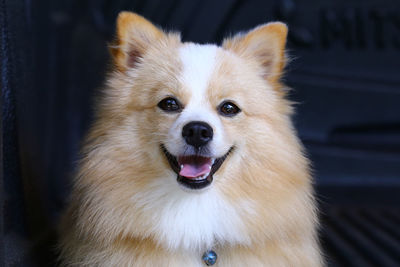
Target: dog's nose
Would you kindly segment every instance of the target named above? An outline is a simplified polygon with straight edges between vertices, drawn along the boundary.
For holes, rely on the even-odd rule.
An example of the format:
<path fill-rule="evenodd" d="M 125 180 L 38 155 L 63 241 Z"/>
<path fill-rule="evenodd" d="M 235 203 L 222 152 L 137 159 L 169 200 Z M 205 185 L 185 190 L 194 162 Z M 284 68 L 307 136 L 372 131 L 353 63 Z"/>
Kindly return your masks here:
<path fill-rule="evenodd" d="M 210 125 L 204 122 L 198 121 L 194 121 L 189 123 L 184 126 L 182 131 L 182 135 L 186 142 L 186 143 L 195 147 L 198 148 L 205 145 L 211 140 L 212 140 L 213 134 L 213 130 Z"/>

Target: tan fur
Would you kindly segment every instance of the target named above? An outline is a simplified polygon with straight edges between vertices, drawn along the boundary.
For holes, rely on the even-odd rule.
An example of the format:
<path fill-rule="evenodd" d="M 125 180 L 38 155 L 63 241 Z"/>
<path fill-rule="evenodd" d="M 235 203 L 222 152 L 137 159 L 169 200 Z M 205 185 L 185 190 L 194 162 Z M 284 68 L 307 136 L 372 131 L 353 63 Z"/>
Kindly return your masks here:
<path fill-rule="evenodd" d="M 274 22 L 266 24 L 257 27 L 245 35 L 240 34 L 231 39 L 227 39 L 224 41 L 222 46 L 227 49 L 231 50 L 243 57 L 247 58 L 249 60 L 255 60 L 259 63 L 261 63 L 261 73 L 266 80 L 273 85 L 273 87 L 282 93 L 279 79 L 281 78 L 282 72 L 286 62 L 285 53 L 285 47 L 288 29 L 286 25 L 280 22 Z"/>
<path fill-rule="evenodd" d="M 63 266 L 206 266 L 201 260 L 203 250 L 198 248 L 172 248 L 162 242 L 154 227 L 162 207 L 146 208 L 150 203 L 141 203 L 143 197 L 152 193 L 154 183 L 161 179 L 170 179 L 171 171 L 165 156 L 160 152 L 159 145 L 166 137 L 175 117 L 163 114 L 156 105 L 165 95 L 174 95 L 185 105 L 192 95 L 178 77 L 183 67 L 178 56 L 178 49 L 183 46 L 178 35 L 164 33 L 136 14 L 124 12 L 119 15 L 117 23 L 117 41 L 111 49 L 115 64 L 115 71 L 110 74 L 104 90 L 104 95 L 98 106 L 96 119 L 87 137 L 69 206 L 62 223 L 61 260 Z M 305 157 L 290 120 L 292 109 L 282 92 L 283 85 L 278 81 L 284 66 L 284 51 L 287 29 L 284 24 L 274 23 L 261 26 L 245 35 L 226 40 L 217 53 L 218 62 L 207 89 L 208 104 L 212 110 L 224 99 L 237 99 L 242 110 L 242 115 L 231 118 L 221 118 L 227 141 L 235 144 L 235 150 L 214 175 L 213 190 L 232 207 L 240 220 L 244 243 L 218 241 L 212 248 L 218 253 L 218 260 L 215 266 L 322 266 L 322 261 L 318 247 L 316 230 L 317 220 L 308 161 Z"/>

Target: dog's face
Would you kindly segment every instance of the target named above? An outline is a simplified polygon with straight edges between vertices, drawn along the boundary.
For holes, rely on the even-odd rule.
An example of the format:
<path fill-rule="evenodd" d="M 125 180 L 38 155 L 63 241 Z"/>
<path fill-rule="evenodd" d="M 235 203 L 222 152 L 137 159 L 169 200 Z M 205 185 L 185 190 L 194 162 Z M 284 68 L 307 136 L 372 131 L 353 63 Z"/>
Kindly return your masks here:
<path fill-rule="evenodd" d="M 246 35 L 226 40 L 222 48 L 212 45 L 200 45 L 180 42 L 177 36 L 165 34 L 140 17 L 126 13 L 121 15 L 118 21 L 118 42 L 112 51 L 117 65 L 124 74 L 124 80 L 129 83 L 123 85 L 127 98 L 124 106 L 130 107 L 134 113 L 128 116 L 136 116 L 135 131 L 143 142 L 152 163 L 156 164 L 155 168 L 164 167 L 166 176 L 173 176 L 175 181 L 186 191 L 202 191 L 214 183 L 214 177 L 237 168 L 238 164 L 246 158 L 253 148 L 247 144 L 261 145 L 268 134 L 268 127 L 274 127 L 265 123 L 260 124 L 260 118 L 266 115 L 272 120 L 279 115 L 279 101 L 281 97 L 277 86 L 284 59 L 283 52 L 287 28 L 281 23 L 269 24 L 258 28 Z M 126 127 L 133 122 L 128 118 Z M 262 42 L 269 42 L 268 47 Z"/>
<path fill-rule="evenodd" d="M 162 143 L 161 147 L 172 169 L 177 175 L 177 181 L 186 188 L 193 189 L 201 189 L 210 185 L 213 180 L 213 174 L 217 172 L 235 146 L 235 142 L 225 129 L 223 120 L 228 120 L 232 123 L 241 112 L 237 99 L 233 99 L 233 95 L 217 96 L 215 90 L 212 90 L 213 75 L 216 71 L 219 49 L 214 46 L 202 46 L 191 44 L 187 44 L 178 48 L 177 52 L 181 67 L 177 78 L 179 82 L 178 90 L 171 89 L 161 94 L 165 95 L 158 105 L 162 117 L 173 117 L 164 119 L 169 123 L 164 125 L 166 132 L 165 139 Z"/>

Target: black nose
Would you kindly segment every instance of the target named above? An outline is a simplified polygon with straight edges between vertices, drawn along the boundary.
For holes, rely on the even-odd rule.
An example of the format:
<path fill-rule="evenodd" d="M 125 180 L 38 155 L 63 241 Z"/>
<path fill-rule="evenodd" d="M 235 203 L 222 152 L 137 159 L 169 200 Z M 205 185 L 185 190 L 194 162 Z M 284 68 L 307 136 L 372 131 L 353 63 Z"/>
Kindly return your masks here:
<path fill-rule="evenodd" d="M 186 143 L 195 147 L 198 148 L 205 145 L 211 140 L 212 140 L 213 134 L 213 130 L 210 125 L 204 122 L 198 121 L 194 121 L 189 123 L 184 126 L 182 131 L 182 135 L 186 142 Z"/>

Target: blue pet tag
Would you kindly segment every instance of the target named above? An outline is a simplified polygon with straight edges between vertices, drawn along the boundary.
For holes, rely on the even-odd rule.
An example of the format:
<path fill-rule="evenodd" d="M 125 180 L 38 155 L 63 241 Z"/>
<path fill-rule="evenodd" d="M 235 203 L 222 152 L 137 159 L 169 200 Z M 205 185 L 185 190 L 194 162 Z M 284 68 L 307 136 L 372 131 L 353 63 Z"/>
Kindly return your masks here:
<path fill-rule="evenodd" d="M 202 258 L 204 262 L 207 266 L 210 266 L 215 264 L 217 259 L 217 254 L 212 250 L 208 250 L 210 251 L 206 251 L 203 255 Z"/>

